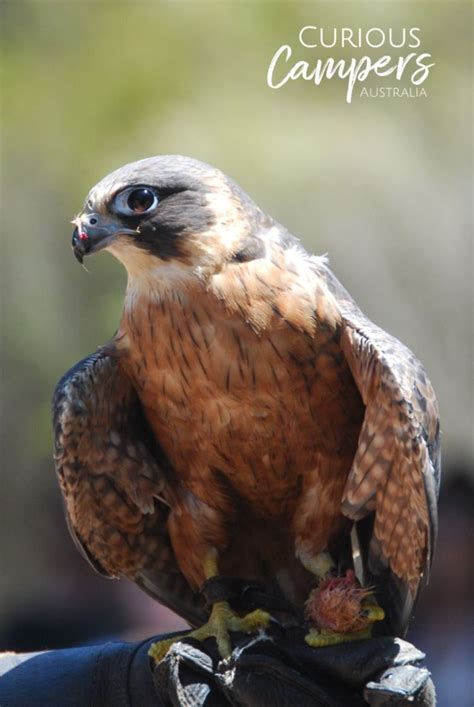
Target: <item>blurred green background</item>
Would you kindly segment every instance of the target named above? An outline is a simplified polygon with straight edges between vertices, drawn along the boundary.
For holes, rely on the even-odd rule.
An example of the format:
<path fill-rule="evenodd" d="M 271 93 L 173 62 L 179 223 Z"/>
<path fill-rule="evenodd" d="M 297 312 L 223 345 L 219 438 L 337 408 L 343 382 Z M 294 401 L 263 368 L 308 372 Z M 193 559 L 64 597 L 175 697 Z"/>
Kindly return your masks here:
<path fill-rule="evenodd" d="M 38 622 L 36 645 L 72 642 L 77 634 L 62 635 L 65 616 L 77 616 L 78 634 L 93 606 L 115 606 L 117 613 L 101 631 L 120 630 L 134 636 L 179 625 L 123 583 L 107 583 L 95 577 L 67 539 L 51 458 L 50 397 L 63 371 L 111 337 L 119 320 L 126 277 L 120 265 L 105 253 L 88 263 L 88 274 L 75 263 L 70 250 L 71 221 L 92 184 L 123 163 L 158 153 L 185 153 L 214 164 L 233 177 L 252 197 L 316 253 L 328 253 L 333 269 L 369 317 L 403 340 L 423 360 L 438 394 L 442 418 L 444 465 L 462 499 L 472 493 L 468 468 L 472 463 L 471 322 L 472 266 L 470 48 L 472 33 L 470 2 L 223 2 L 9 1 L 0 5 L 3 43 L 2 198 L 3 211 L 2 250 L 2 579 L 0 592 L 3 639 L 29 649 L 28 632 Z M 307 24 L 329 27 L 421 27 L 422 50 L 432 53 L 435 65 L 425 86 L 427 99 L 361 99 L 356 89 L 351 105 L 345 103 L 345 84 L 335 79 L 318 87 L 300 80 L 275 91 L 265 85 L 270 57 L 283 42 L 296 46 L 299 29 Z M 59 638 L 54 640 L 37 617 L 52 607 L 57 623 Z M 461 607 L 468 575 L 460 573 L 458 594 L 449 600 Z M 335 55 L 300 49 L 299 58 Z M 345 48 L 336 55 L 348 57 L 358 52 Z M 467 540 L 461 527 L 459 543 Z M 396 85 L 387 77 L 382 85 Z"/>

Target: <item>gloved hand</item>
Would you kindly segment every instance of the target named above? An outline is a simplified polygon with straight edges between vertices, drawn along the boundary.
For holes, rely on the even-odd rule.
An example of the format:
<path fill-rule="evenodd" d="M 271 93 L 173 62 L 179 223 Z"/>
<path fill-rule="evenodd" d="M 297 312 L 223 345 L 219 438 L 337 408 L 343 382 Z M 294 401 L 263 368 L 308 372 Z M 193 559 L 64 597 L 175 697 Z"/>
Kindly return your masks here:
<path fill-rule="evenodd" d="M 229 705 L 244 707 L 304 707 L 308 706 L 342 707 L 364 705 L 416 705 L 426 707 L 435 707 L 435 692 L 429 671 L 421 665 L 424 655 L 412 645 L 400 639 L 382 637 L 315 649 L 306 645 L 299 629 L 272 630 L 270 636 L 262 635 L 250 637 L 242 634 L 233 634 L 235 648 L 229 659 L 221 660 L 212 639 L 201 644 L 192 639 L 185 638 L 171 647 L 167 655 L 154 669 L 154 682 L 161 703 L 175 707 L 215 707 Z"/>

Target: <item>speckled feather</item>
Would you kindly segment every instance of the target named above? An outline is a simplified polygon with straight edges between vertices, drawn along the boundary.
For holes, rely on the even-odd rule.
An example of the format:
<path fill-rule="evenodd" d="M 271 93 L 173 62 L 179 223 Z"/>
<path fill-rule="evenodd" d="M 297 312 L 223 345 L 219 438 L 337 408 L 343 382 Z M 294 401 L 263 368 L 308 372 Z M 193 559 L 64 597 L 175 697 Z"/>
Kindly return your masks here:
<path fill-rule="evenodd" d="M 191 624 L 199 624 L 206 616 L 201 598 L 193 593 L 179 571 L 172 550 L 166 523 L 169 510 L 163 496 L 166 483 L 164 470 L 159 465 L 160 453 L 148 429 L 138 400 L 129 381 L 119 374 L 118 360 L 99 352 L 78 363 L 58 384 L 53 401 L 55 442 L 55 462 L 60 487 L 63 495 L 68 526 L 78 549 L 99 573 L 106 577 L 126 576 L 162 602 L 185 617 Z M 153 578 L 157 572 L 160 577 L 159 585 Z"/>
<path fill-rule="evenodd" d="M 437 536 L 437 500 L 440 478 L 439 419 L 436 397 L 423 367 L 407 347 L 365 317 L 347 292 L 329 270 L 322 274 L 337 300 L 342 319 L 341 346 L 364 402 L 365 414 L 356 453 L 344 492 L 343 512 L 356 521 L 374 512 L 373 536 L 368 549 L 368 564 L 374 578 L 382 575 L 384 566 L 393 575 L 392 600 L 398 603 L 398 616 L 393 616 L 393 622 L 401 633 L 406 626 L 419 590 L 422 576 L 427 582 Z"/>

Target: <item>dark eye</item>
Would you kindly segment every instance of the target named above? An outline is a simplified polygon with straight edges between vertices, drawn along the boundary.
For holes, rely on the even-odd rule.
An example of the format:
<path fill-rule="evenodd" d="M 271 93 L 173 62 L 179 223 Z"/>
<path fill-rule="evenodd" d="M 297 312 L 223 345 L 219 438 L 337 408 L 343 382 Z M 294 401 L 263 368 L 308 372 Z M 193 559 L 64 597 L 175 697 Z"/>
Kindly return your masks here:
<path fill-rule="evenodd" d="M 144 188 L 139 188 L 132 191 L 129 195 L 126 203 L 133 212 L 146 212 L 153 206 L 154 206 L 157 199 L 154 193 L 150 189 Z"/>
<path fill-rule="evenodd" d="M 127 189 L 117 195 L 113 205 L 114 210 L 125 215 L 139 215 L 147 213 L 153 210 L 158 204 L 159 199 L 155 190 L 149 187 L 142 186 Z"/>

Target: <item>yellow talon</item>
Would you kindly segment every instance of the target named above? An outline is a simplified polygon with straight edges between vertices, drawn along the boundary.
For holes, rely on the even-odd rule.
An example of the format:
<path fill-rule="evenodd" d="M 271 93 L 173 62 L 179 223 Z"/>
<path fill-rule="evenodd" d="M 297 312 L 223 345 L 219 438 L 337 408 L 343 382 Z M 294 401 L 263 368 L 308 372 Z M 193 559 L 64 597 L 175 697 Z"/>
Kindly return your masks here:
<path fill-rule="evenodd" d="M 159 663 L 166 655 L 170 647 L 179 639 L 177 638 L 172 638 L 170 639 L 164 639 L 160 641 L 152 643 L 148 651 L 148 656 L 154 659 L 156 663 Z"/>
<path fill-rule="evenodd" d="M 201 642 L 211 637 L 215 638 L 219 652 L 222 658 L 227 658 L 232 653 L 232 648 L 229 631 L 251 633 L 268 626 L 271 618 L 270 614 L 262 610 L 258 609 L 242 617 L 237 615 L 226 601 L 219 601 L 213 604 L 211 614 L 206 624 L 184 635 L 169 639 L 165 639 L 152 644 L 147 654 L 159 663 L 166 655 L 170 647 L 175 643 L 187 637 L 193 638 Z M 218 574 L 218 567 L 217 560 L 218 554 L 215 548 L 210 548 L 205 557 L 203 563 L 204 572 L 206 579 L 214 577 Z"/>
<path fill-rule="evenodd" d="M 305 637 L 305 642 L 313 648 L 324 647 L 352 641 L 366 639 L 371 637 L 371 628 L 370 626 L 358 632 L 350 633 L 336 633 L 329 629 L 320 629 L 312 628 Z"/>
<path fill-rule="evenodd" d="M 385 619 L 385 612 L 377 603 L 372 594 L 363 599 L 361 606 L 361 615 L 367 624 L 365 627 L 360 630 L 351 632 L 338 632 L 328 628 L 311 628 L 309 632 L 305 637 L 305 642 L 312 647 L 321 647 L 359 640 L 369 639 L 372 635 L 372 623 Z"/>
<path fill-rule="evenodd" d="M 163 640 L 152 644 L 147 654 L 158 663 L 165 657 L 170 647 L 175 643 L 187 637 L 202 641 L 211 637 L 215 638 L 219 652 L 222 658 L 228 657 L 232 651 L 229 631 L 251 633 L 267 626 L 270 620 L 270 614 L 262 610 L 258 609 L 242 617 L 238 616 L 224 600 L 213 605 L 211 615 L 207 623 L 183 636 Z"/>
<path fill-rule="evenodd" d="M 363 610 L 363 614 L 366 619 L 369 623 L 369 629 L 371 626 L 374 622 L 384 620 L 385 616 L 385 612 L 378 604 L 373 596 L 369 595 L 362 603 Z"/>

